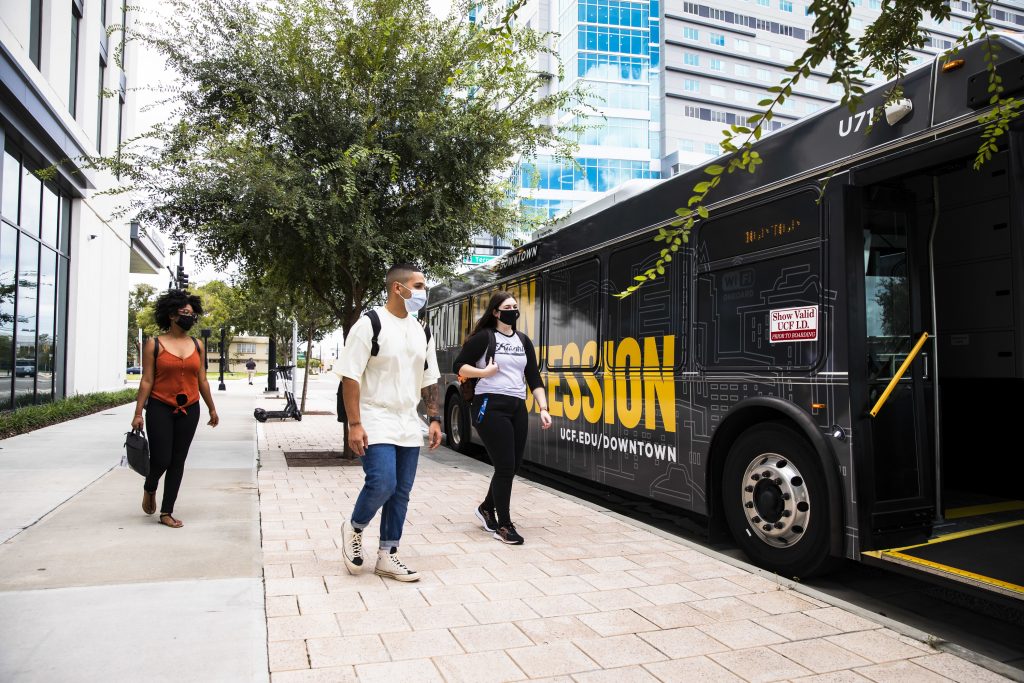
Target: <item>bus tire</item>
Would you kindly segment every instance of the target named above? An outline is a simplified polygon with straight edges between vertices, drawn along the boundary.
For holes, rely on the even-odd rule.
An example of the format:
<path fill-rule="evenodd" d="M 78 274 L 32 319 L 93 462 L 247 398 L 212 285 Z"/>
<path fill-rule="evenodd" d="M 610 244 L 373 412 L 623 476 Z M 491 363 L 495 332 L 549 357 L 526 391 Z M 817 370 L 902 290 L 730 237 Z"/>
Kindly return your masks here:
<path fill-rule="evenodd" d="M 464 454 L 468 453 L 471 439 L 469 432 L 471 427 L 467 408 L 461 398 L 456 393 L 452 393 L 447 400 L 445 414 L 445 429 L 447 446 L 453 450 Z"/>
<path fill-rule="evenodd" d="M 794 430 L 780 423 L 767 423 L 752 427 L 739 436 L 728 453 L 722 476 L 722 497 L 726 521 L 737 544 L 758 566 L 790 578 L 805 578 L 827 571 L 830 565 L 830 502 L 822 466 L 811 444 Z"/>

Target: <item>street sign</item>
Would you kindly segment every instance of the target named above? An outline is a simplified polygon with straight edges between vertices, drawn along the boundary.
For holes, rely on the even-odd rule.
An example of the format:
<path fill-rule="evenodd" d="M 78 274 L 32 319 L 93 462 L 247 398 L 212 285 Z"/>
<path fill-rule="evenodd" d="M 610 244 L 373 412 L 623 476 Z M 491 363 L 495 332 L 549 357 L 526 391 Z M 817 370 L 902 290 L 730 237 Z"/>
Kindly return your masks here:
<path fill-rule="evenodd" d="M 463 264 L 472 265 L 477 265 L 484 264 L 498 257 L 494 255 L 482 255 L 474 254 L 472 255 L 464 256 L 462 260 Z"/>

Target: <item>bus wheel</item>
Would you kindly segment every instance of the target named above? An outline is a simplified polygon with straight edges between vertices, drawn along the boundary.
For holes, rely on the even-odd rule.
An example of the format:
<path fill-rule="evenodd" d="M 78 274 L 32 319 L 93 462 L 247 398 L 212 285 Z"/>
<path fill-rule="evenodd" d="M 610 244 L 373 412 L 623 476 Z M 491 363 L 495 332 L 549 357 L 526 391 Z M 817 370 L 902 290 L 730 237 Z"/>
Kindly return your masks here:
<path fill-rule="evenodd" d="M 728 454 L 723 473 L 722 490 L 725 515 L 730 531 L 740 547 L 758 566 L 788 577 L 804 578 L 825 571 L 829 562 L 830 505 L 824 476 L 816 454 L 807 440 L 782 424 L 765 424 L 748 429 L 736 440 Z"/>
<path fill-rule="evenodd" d="M 449 398 L 446 407 L 446 417 L 445 428 L 447 445 L 451 449 L 464 454 L 468 452 L 470 441 L 469 429 L 471 429 L 468 417 L 468 412 L 459 396 L 453 393 Z"/>

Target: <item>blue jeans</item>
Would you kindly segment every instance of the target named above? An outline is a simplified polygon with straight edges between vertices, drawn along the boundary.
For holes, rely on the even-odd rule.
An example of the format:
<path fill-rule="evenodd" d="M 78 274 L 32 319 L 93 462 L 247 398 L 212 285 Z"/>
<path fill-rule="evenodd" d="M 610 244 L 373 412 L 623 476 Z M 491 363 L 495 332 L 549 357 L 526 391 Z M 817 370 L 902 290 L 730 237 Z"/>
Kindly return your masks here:
<path fill-rule="evenodd" d="M 353 526 L 362 529 L 369 525 L 378 510 L 382 510 L 380 528 L 380 548 L 384 549 L 399 546 L 417 466 L 420 447 L 406 447 L 387 444 L 368 445 L 361 460 L 365 475 L 364 484 L 355 503 L 351 520 Z"/>

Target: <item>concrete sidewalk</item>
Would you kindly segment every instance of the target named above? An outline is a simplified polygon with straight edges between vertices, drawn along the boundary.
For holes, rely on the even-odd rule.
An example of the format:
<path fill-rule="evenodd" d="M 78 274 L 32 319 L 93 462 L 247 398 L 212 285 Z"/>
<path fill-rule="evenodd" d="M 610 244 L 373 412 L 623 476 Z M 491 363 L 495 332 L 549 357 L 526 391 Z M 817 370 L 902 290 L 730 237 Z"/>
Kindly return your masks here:
<path fill-rule="evenodd" d="M 955 654 L 956 648 L 792 582 L 782 581 L 755 568 L 596 507 L 518 479 L 514 485 L 513 516 L 527 541 L 522 547 L 503 546 L 479 528 L 472 514 L 487 487 L 491 468 L 442 449 L 421 458 L 402 546 L 402 558 L 423 575 L 418 583 L 404 584 L 374 576 L 371 566 L 359 576 L 349 576 L 342 561 L 339 527 L 355 501 L 362 479 L 361 467 L 287 468 L 281 451 L 338 448 L 342 432 L 334 417 L 306 416 L 302 422 L 272 422 L 260 427 L 261 470 L 259 475 L 270 665 L 273 683 L 308 681 L 464 681 L 473 683 L 528 680 L 628 683 L 632 681 L 941 681 L 979 682 L 1008 680 Z M 365 548 L 377 548 L 377 521 L 366 531 Z"/>
<path fill-rule="evenodd" d="M 205 412 L 190 453 L 175 512 L 186 524 L 181 530 L 165 528 L 141 511 L 142 478 L 130 470 L 117 468 L 134 406 L 126 406 L 0 441 L 0 605 L 0 681 L 117 681 L 142 679 L 160 681 L 259 681 L 267 678 L 265 621 L 256 483 L 256 431 L 251 409 L 263 400 L 257 388 L 235 380 L 223 392 L 213 391 L 222 423 L 214 430 L 205 425 Z"/>

